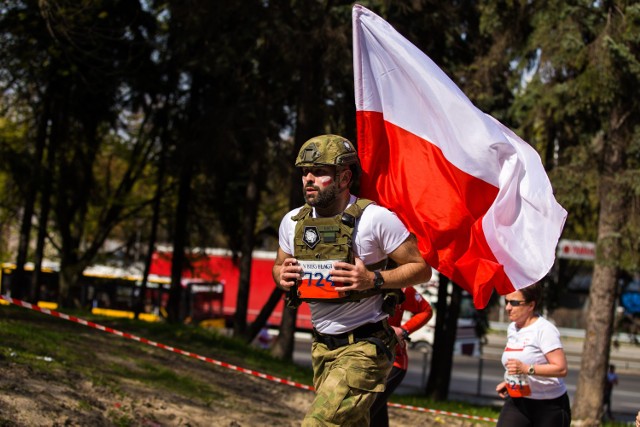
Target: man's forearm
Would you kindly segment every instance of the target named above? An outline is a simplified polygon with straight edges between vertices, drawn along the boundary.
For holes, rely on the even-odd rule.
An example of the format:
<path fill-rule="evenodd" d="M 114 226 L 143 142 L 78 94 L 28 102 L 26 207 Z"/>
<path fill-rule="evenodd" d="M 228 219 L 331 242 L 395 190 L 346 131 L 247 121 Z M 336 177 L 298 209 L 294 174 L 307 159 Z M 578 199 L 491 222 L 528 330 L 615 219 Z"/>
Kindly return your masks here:
<path fill-rule="evenodd" d="M 272 276 L 275 283 L 278 288 L 283 289 L 279 282 L 281 281 L 279 279 L 280 275 L 280 271 L 282 267 L 282 265 L 275 264 L 272 269 Z"/>
<path fill-rule="evenodd" d="M 384 271 L 381 272 L 385 283 L 383 287 L 389 289 L 397 289 L 415 285 L 421 283 L 427 282 L 431 277 L 431 268 L 423 262 L 411 262 L 409 263 L 403 264 L 393 269 Z"/>

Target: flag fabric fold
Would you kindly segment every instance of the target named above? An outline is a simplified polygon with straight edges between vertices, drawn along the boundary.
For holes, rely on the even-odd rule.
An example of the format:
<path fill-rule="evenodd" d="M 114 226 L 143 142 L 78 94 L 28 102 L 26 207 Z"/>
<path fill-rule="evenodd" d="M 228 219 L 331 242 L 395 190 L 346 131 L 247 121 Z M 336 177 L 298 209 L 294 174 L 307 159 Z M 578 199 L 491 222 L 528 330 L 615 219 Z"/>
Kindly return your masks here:
<path fill-rule="evenodd" d="M 555 259 L 555 250 L 567 213 L 555 200 L 550 182 L 537 152 L 504 125 L 475 107 L 462 91 L 428 57 L 381 18 L 361 5 L 354 5 L 353 12 L 354 79 L 358 135 L 358 149 L 362 165 L 361 194 L 394 211 L 418 238 L 421 253 L 430 265 L 472 294 L 476 308 L 485 308 L 494 289 L 503 296 L 537 282 L 548 273 Z"/>

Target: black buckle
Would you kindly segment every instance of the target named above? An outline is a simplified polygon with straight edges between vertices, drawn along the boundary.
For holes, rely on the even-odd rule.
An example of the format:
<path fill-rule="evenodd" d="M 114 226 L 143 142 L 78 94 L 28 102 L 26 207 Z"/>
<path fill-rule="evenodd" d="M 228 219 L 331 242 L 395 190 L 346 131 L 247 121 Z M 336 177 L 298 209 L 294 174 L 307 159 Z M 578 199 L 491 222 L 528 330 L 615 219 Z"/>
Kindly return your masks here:
<path fill-rule="evenodd" d="M 325 334 L 320 333 L 314 329 L 312 331 L 314 338 L 319 342 L 326 345 L 330 350 L 334 350 L 340 347 L 348 345 L 352 335 L 354 343 L 365 338 L 371 338 L 373 334 L 385 328 L 386 320 L 382 320 L 375 323 L 369 323 L 362 325 L 351 331 L 335 335 Z"/>

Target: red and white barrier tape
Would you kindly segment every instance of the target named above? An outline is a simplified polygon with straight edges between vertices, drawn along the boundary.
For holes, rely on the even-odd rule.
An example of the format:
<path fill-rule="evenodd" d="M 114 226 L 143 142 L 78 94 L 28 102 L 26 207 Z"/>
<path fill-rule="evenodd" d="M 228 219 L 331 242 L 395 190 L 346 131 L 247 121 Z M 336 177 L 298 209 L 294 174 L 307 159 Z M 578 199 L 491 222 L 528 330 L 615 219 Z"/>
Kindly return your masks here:
<path fill-rule="evenodd" d="M 406 405 L 389 402 L 387 406 L 393 407 L 410 410 L 421 412 L 426 412 L 435 414 L 439 415 L 443 415 L 455 417 L 459 417 L 468 419 L 484 421 L 496 423 L 498 420 L 494 418 L 487 417 L 483 417 L 452 412 L 440 410 L 437 410 L 409 405 Z"/>
<path fill-rule="evenodd" d="M 56 311 L 40 307 L 21 300 L 15 299 L 4 295 L 0 295 L 0 300 L 4 300 L 12 304 L 76 323 L 146 344 L 172 352 L 197 359 L 202 361 L 260 378 L 306 390 L 313 391 L 313 387 L 308 385 L 280 378 L 213 359 L 156 342 L 92 322 Z M 463 414 L 408 405 L 404 405 L 395 403 L 388 403 L 388 406 L 393 407 L 421 412 L 426 412 L 441 415 L 491 422 L 497 422 L 497 419 Z"/>
<path fill-rule="evenodd" d="M 312 391 L 314 387 L 303 384 L 237 366 L 176 348 L 159 343 L 140 337 L 82 319 L 52 310 L 44 308 L 16 299 L 2 295 L 0 295 L 0 298 L 10 303 L 46 314 L 59 318 L 67 320 L 119 336 L 147 344 L 151 346 L 159 348 L 203 361 L 209 363 L 240 372 L 279 383 L 284 384 L 303 389 Z"/>

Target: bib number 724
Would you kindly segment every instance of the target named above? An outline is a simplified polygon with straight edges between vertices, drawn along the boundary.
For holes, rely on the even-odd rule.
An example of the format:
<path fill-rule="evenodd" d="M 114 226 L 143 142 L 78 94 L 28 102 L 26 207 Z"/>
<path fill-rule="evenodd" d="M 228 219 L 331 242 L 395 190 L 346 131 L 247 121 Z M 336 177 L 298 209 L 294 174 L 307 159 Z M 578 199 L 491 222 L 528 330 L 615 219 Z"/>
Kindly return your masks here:
<path fill-rule="evenodd" d="M 320 272 L 313 273 L 309 272 L 309 273 L 306 272 L 302 275 L 307 279 L 303 279 L 303 283 L 307 283 L 309 287 L 310 286 L 314 286 L 321 287 L 327 286 L 336 287 L 335 283 L 331 279 L 331 274 L 326 277 Z"/>
<path fill-rule="evenodd" d="M 307 286 L 326 287 L 333 287 L 337 286 L 328 272 L 333 269 L 334 260 L 316 261 L 306 261 L 298 260 L 303 269 L 303 275 L 302 284 Z"/>

